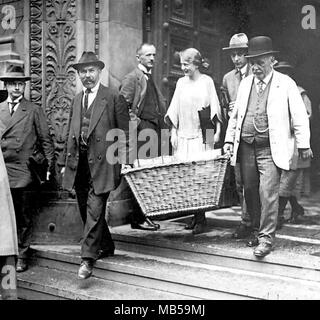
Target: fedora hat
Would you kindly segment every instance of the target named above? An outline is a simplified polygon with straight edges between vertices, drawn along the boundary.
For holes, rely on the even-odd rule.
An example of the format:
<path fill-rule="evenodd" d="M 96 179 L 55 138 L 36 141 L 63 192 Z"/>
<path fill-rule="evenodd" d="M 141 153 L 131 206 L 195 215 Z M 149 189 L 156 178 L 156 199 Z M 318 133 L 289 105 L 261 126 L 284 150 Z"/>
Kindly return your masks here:
<path fill-rule="evenodd" d="M 12 81 L 17 80 L 24 81 L 28 81 L 32 78 L 30 76 L 26 76 L 24 73 L 24 71 L 23 67 L 19 65 L 9 64 L 5 72 L 0 78 L 0 80 L 5 81 Z"/>
<path fill-rule="evenodd" d="M 100 61 L 97 57 L 94 52 L 86 51 L 84 51 L 78 63 L 72 65 L 72 67 L 76 69 L 77 71 L 81 68 L 90 65 L 98 66 L 101 69 L 103 69 L 105 65 L 104 62 Z"/>
<path fill-rule="evenodd" d="M 229 43 L 229 47 L 224 47 L 223 49 L 224 51 L 240 49 L 247 49 L 248 47 L 248 39 L 245 33 L 237 33 L 239 34 L 234 34 L 231 38 Z"/>
<path fill-rule="evenodd" d="M 274 64 L 274 69 L 280 69 L 282 68 L 291 69 L 295 68 L 290 64 L 288 63 L 290 62 L 285 61 L 282 61 L 278 62 L 275 66 Z"/>
<path fill-rule="evenodd" d="M 249 44 L 248 54 L 245 56 L 248 58 L 260 56 L 268 54 L 276 53 L 280 51 L 277 51 L 273 50 L 273 47 L 271 38 L 266 36 L 258 36 L 250 39 Z"/>

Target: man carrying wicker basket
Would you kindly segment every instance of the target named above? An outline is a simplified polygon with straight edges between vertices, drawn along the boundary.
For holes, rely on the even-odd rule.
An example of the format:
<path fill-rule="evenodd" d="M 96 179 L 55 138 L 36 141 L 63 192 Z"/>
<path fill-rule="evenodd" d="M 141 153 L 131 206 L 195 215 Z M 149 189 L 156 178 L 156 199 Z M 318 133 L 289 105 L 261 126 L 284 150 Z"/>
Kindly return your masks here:
<path fill-rule="evenodd" d="M 310 148 L 310 133 L 308 116 L 298 89 L 294 81 L 289 77 L 272 69 L 275 62 L 272 40 L 264 35 L 252 38 L 249 42 L 248 58 L 252 68 L 253 75 L 250 75 L 241 81 L 238 92 L 233 112 L 230 118 L 226 134 L 224 150 L 233 155 L 231 164 L 235 165 L 239 158 L 244 187 L 245 200 L 254 225 L 259 225 L 257 236 L 250 244 L 257 247 L 254 250 L 254 256 L 263 257 L 271 252 L 274 241 L 277 223 L 279 201 L 280 169 L 289 171 L 292 161 L 295 140 L 298 149 L 300 158 L 305 159 L 312 157 L 312 152 Z"/>

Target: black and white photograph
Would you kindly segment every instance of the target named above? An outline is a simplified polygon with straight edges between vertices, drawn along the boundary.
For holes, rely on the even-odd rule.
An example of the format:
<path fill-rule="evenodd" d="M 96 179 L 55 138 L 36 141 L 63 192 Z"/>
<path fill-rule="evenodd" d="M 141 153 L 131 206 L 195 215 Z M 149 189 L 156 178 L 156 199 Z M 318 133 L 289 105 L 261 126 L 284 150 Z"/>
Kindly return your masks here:
<path fill-rule="evenodd" d="M 207 303 L 225 300 L 320 300 L 320 0 L 0 0 L 0 300 L 34 301 L 39 300 L 107 300 L 105 315 L 113 319 L 148 319 L 186 317 L 197 319 L 211 317 L 215 308 Z"/>

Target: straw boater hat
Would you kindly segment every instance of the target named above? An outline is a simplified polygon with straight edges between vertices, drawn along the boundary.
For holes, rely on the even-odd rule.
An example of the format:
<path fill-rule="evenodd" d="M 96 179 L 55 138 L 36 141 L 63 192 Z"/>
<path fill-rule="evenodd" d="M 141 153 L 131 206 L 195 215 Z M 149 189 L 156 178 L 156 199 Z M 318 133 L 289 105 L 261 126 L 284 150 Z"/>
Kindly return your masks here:
<path fill-rule="evenodd" d="M 23 67 L 17 65 L 9 64 L 5 72 L 0 78 L 1 81 L 13 81 L 17 80 L 22 81 L 28 81 L 32 78 L 29 76 L 27 76 L 25 75 Z"/>
<path fill-rule="evenodd" d="M 250 39 L 249 44 L 248 54 L 245 56 L 248 58 L 256 57 L 268 54 L 276 53 L 280 51 L 277 51 L 273 50 L 273 47 L 271 38 L 266 36 L 258 36 Z"/>
<path fill-rule="evenodd" d="M 232 36 L 229 43 L 229 47 L 226 47 L 222 49 L 225 51 L 240 49 L 247 49 L 248 47 L 248 39 L 245 33 L 239 33 Z"/>
<path fill-rule="evenodd" d="M 72 67 L 76 69 L 78 71 L 80 68 L 91 65 L 97 66 L 101 69 L 103 69 L 105 65 L 104 62 L 100 61 L 97 57 L 94 52 L 88 52 L 84 51 L 78 63 L 72 65 Z"/>

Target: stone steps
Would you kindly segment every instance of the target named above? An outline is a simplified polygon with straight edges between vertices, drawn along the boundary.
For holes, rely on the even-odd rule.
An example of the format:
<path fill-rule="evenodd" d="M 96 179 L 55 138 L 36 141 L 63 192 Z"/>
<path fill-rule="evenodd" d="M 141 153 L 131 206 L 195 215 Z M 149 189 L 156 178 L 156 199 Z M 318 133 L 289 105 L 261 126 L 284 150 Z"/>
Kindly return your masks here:
<path fill-rule="evenodd" d="M 36 246 L 33 264 L 28 271 L 19 275 L 19 297 L 25 299 L 40 297 L 44 299 L 89 299 L 152 300 L 156 299 L 165 300 L 208 299 L 213 300 L 228 299 L 320 299 L 320 282 L 263 272 L 258 270 L 252 271 L 241 269 L 236 264 L 231 267 L 214 264 L 214 254 L 211 261 L 200 258 L 204 254 L 193 252 L 195 259 L 189 259 L 190 250 L 188 253 L 175 249 L 160 253 L 157 246 L 150 246 L 150 252 L 141 252 L 140 244 L 135 243 L 129 238 L 132 247 L 126 250 L 117 250 L 115 256 L 97 261 L 93 277 L 87 280 L 78 280 L 76 276 L 80 261 L 78 254 L 79 246 Z M 116 243 L 117 248 L 122 247 L 118 239 Z M 174 250 L 180 254 L 173 254 Z M 259 265 L 263 265 L 260 261 Z"/>
<path fill-rule="evenodd" d="M 238 269 L 239 270 L 249 271 L 261 273 L 267 275 L 273 275 L 289 277 L 295 279 L 315 281 L 320 283 L 320 262 L 319 257 L 313 256 L 308 256 L 304 257 L 297 254 L 292 254 L 288 255 L 281 251 L 276 251 L 260 260 L 252 254 L 252 249 L 247 247 L 227 250 L 218 246 L 213 245 L 211 246 L 194 243 L 184 243 L 176 241 L 161 240 L 125 235 L 119 233 L 112 235 L 117 244 L 117 248 L 145 254 L 176 258 L 190 262 L 200 262 L 205 264 Z"/>

